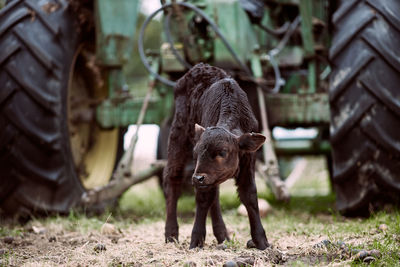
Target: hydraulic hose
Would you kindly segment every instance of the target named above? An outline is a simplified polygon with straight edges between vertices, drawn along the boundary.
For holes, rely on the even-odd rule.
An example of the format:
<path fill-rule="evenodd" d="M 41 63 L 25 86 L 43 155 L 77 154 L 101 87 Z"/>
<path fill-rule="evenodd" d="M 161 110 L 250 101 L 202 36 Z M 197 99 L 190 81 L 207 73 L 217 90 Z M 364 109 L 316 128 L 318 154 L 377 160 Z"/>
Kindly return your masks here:
<path fill-rule="evenodd" d="M 271 29 L 266 26 L 265 26 L 260 23 L 256 24 L 256 25 L 269 34 L 275 36 L 275 37 L 280 36 L 287 32 L 287 31 L 289 28 L 290 24 L 287 22 L 285 22 L 282 26 L 276 29 Z"/>
<path fill-rule="evenodd" d="M 273 89 L 268 91 L 268 93 L 277 93 L 282 85 L 286 82 L 281 77 L 278 63 L 275 59 L 275 56 L 279 54 L 286 45 L 288 41 L 296 29 L 301 19 L 299 15 L 288 27 L 284 25 L 286 29 L 287 28 L 284 36 L 277 46 L 277 47 L 269 51 L 268 58 L 273 68 L 275 76 L 275 84 Z M 170 3 L 164 5 L 149 15 L 145 20 L 140 30 L 138 41 L 138 48 L 140 57 L 146 69 L 159 81 L 169 86 L 175 86 L 175 82 L 163 77 L 152 69 L 145 55 L 143 44 L 145 30 L 152 19 L 160 12 L 172 7 L 175 4 Z M 190 9 L 203 18 L 212 27 L 215 32 L 221 39 L 224 44 L 235 60 L 248 75 L 252 76 L 251 70 L 240 59 L 219 29 L 217 25 L 209 18 L 207 14 L 194 5 L 184 2 L 177 2 L 176 4 Z M 169 27 L 170 17 L 169 13 L 164 24 L 164 28 L 167 39 L 171 47 L 172 52 L 180 63 L 187 68 L 192 67 L 178 52 L 175 48 L 173 42 Z"/>
<path fill-rule="evenodd" d="M 277 47 L 273 49 L 268 52 L 268 59 L 270 62 L 273 68 L 275 76 L 275 83 L 274 88 L 269 92 L 274 93 L 278 93 L 280 89 L 281 86 L 285 84 L 285 82 L 281 77 L 280 71 L 279 68 L 278 63 L 275 58 L 275 56 L 279 54 L 283 49 L 286 45 L 290 38 L 293 34 L 299 24 L 301 20 L 301 16 L 297 16 L 293 22 L 290 25 L 284 36 L 277 46 Z"/>
<path fill-rule="evenodd" d="M 159 12 L 171 7 L 174 5 L 171 3 L 164 5 L 149 15 L 145 20 L 140 30 L 138 41 L 138 48 L 140 57 L 146 69 L 157 79 L 161 82 L 169 86 L 174 86 L 176 83 L 172 81 L 163 77 L 156 72 L 152 70 L 147 59 L 145 54 L 143 45 L 144 33 L 149 23 Z M 194 5 L 184 2 L 174 3 L 190 9 L 203 18 L 212 27 L 215 32 L 221 39 L 224 44 L 235 60 L 248 75 L 252 75 L 252 73 L 248 67 L 242 62 L 234 51 L 232 47 L 228 42 L 221 32 L 218 27 L 208 16 L 208 15 Z"/>

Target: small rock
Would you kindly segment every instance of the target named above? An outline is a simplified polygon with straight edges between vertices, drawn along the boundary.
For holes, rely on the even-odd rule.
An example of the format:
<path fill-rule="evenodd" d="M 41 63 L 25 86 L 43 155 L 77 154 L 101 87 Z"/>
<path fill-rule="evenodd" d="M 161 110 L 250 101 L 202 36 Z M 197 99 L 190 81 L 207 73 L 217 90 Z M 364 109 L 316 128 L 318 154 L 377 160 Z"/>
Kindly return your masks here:
<path fill-rule="evenodd" d="M 8 236 L 9 237 L 4 237 L 3 240 L 4 243 L 8 244 L 12 244 L 14 240 L 14 237 Z"/>
<path fill-rule="evenodd" d="M 234 260 L 239 267 L 252 266 L 254 265 L 254 258 L 252 257 L 245 257 L 247 258 L 241 257 L 237 257 L 239 258 L 235 258 Z"/>
<path fill-rule="evenodd" d="M 252 239 L 248 240 L 248 241 L 246 245 L 247 248 L 256 248 L 256 246 Z"/>
<path fill-rule="evenodd" d="M 197 266 L 195 262 L 191 261 L 187 261 L 189 262 L 185 262 L 183 266 L 186 267 L 196 267 Z"/>
<path fill-rule="evenodd" d="M 380 258 L 381 256 L 381 252 L 379 250 L 375 249 L 374 249 L 370 251 L 369 250 L 369 254 L 374 257 L 376 258 Z"/>
<path fill-rule="evenodd" d="M 314 245 L 313 244 L 313 248 L 317 248 L 318 249 L 326 247 L 330 247 L 332 245 L 331 241 L 326 239 L 327 240 L 324 240 Z"/>
<path fill-rule="evenodd" d="M 368 256 L 364 258 L 363 261 L 363 262 L 368 263 L 370 263 L 376 260 L 376 258 L 372 256 Z"/>
<path fill-rule="evenodd" d="M 220 243 L 222 244 L 218 244 L 216 247 L 216 249 L 220 250 L 224 250 L 227 249 L 227 245 L 224 243 Z"/>
<path fill-rule="evenodd" d="M 345 250 L 345 252 L 347 252 L 353 255 L 355 255 L 362 251 L 362 249 L 358 249 L 352 248 L 350 249 L 346 247 Z"/>
<path fill-rule="evenodd" d="M 385 224 L 381 224 L 380 226 L 379 224 L 378 230 L 382 232 L 386 232 L 388 230 L 388 226 Z"/>
<path fill-rule="evenodd" d="M 356 254 L 354 260 L 362 260 L 368 256 L 368 252 L 364 250 L 362 250 Z"/>
<path fill-rule="evenodd" d="M 223 267 L 238 267 L 238 266 L 235 261 L 228 261 L 224 263 Z"/>
<path fill-rule="evenodd" d="M 46 231 L 46 228 L 39 226 L 32 226 L 32 231 L 36 234 L 42 234 L 46 233 L 47 229 Z"/>
<path fill-rule="evenodd" d="M 272 209 L 270 205 L 266 200 L 262 199 L 258 199 L 258 203 L 259 209 L 260 217 L 265 217 Z M 247 216 L 247 211 L 244 205 L 242 203 L 238 208 L 237 213 L 238 211 L 238 214 L 243 216 Z"/>
<path fill-rule="evenodd" d="M 152 258 L 154 255 L 155 254 L 151 251 L 147 251 L 146 255 L 147 253 L 147 257 Z"/>
<path fill-rule="evenodd" d="M 94 251 L 96 252 L 100 252 L 105 251 L 107 250 L 105 245 L 100 243 L 98 244 L 94 247 Z"/>
<path fill-rule="evenodd" d="M 8 251 L 5 249 L 0 249 L 0 256 L 5 255 Z"/>
<path fill-rule="evenodd" d="M 101 228 L 101 234 L 106 235 L 117 235 L 118 233 L 118 231 L 114 225 L 109 223 L 104 223 Z"/>
<path fill-rule="evenodd" d="M 51 242 L 56 242 L 57 240 L 56 236 L 52 236 L 50 237 L 49 237 L 48 241 Z"/>

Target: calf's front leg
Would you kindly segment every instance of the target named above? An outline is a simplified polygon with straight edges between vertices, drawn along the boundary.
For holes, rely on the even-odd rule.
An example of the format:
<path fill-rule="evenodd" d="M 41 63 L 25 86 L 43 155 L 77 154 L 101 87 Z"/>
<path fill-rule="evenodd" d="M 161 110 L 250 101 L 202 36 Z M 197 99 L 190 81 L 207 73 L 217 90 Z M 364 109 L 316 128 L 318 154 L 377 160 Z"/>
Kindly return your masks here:
<path fill-rule="evenodd" d="M 196 213 L 195 220 L 191 236 L 190 249 L 197 247 L 203 247 L 206 235 L 206 219 L 208 211 L 217 196 L 217 190 L 219 190 L 215 187 L 206 191 L 196 190 Z"/>
<path fill-rule="evenodd" d="M 252 240 L 257 248 L 263 250 L 270 246 L 266 237 L 266 235 L 261 222 L 258 205 L 256 185 L 255 186 L 254 167 L 254 155 L 249 154 L 242 156 L 240 164 L 240 170 L 239 174 L 237 178 L 237 182 L 239 197 L 241 201 L 245 206 L 247 210 L 250 224 Z"/>

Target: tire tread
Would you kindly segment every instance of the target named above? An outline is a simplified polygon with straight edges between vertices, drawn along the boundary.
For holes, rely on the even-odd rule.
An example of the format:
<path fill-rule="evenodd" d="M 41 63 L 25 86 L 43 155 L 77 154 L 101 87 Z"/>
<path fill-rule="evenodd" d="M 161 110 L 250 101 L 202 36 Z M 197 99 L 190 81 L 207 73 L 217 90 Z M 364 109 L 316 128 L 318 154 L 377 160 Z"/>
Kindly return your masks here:
<path fill-rule="evenodd" d="M 400 192 L 400 144 L 398 136 L 400 129 L 400 91 L 397 86 L 400 82 L 400 19 L 400 3 L 395 0 L 379 1 L 362 0 L 358 1 L 344 1 L 332 18 L 335 29 L 330 55 L 333 70 L 330 82 L 331 130 L 331 140 L 333 152 L 333 181 L 337 196 L 337 208 L 346 215 L 357 215 L 363 212 L 369 212 L 371 207 L 378 207 L 383 199 L 393 202 L 398 203 Z M 349 70 L 347 74 L 343 76 L 343 70 Z"/>

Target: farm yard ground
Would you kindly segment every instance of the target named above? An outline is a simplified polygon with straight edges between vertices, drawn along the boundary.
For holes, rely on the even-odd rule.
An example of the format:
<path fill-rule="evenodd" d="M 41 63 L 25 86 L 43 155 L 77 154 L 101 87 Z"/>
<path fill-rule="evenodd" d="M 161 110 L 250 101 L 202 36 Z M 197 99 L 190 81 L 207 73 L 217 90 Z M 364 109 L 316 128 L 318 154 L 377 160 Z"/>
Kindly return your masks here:
<path fill-rule="evenodd" d="M 185 266 L 221 266 L 230 260 L 256 266 L 283 265 L 294 266 L 322 265 L 341 266 L 346 265 L 369 264 L 358 258 L 363 257 L 358 250 L 379 250 L 378 254 L 366 258 L 372 265 L 400 266 L 399 258 L 400 232 L 400 212 L 388 207 L 387 211 L 380 212 L 367 219 L 350 219 L 342 217 L 334 211 L 334 196 L 330 194 L 317 194 L 318 190 L 326 193 L 326 188 L 317 189 L 315 196 L 309 196 L 309 186 L 324 184 L 328 186 L 321 159 L 309 158 L 307 167 L 303 175 L 292 189 L 292 201 L 288 204 L 277 204 L 273 199 L 262 181 L 258 181 L 260 197 L 265 198 L 272 204 L 272 211 L 262 221 L 273 248 L 262 251 L 246 248 L 246 243 L 249 238 L 249 227 L 247 218 L 237 214 L 236 208 L 239 204 L 232 184 L 226 184 L 222 189 L 221 198 L 224 219 L 230 232 L 231 240 L 220 247 L 216 244 L 209 221 L 205 248 L 198 250 L 188 250 L 193 219 L 194 201 L 192 196 L 183 196 L 179 203 L 180 219 L 180 244 L 164 244 L 164 202 L 162 194 L 155 178 L 134 187 L 122 197 L 119 210 L 109 211 L 102 215 L 89 217 L 80 212 L 73 212 L 68 216 L 53 216 L 46 218 L 35 218 L 24 225 L 14 225 L 3 222 L 0 229 L 0 266 Z M 306 186 L 308 191 L 303 191 Z"/>
<path fill-rule="evenodd" d="M 400 211 L 388 206 L 384 211 L 374 214 L 368 219 L 342 217 L 334 209 L 334 196 L 330 191 L 330 185 L 324 159 L 310 156 L 300 178 L 296 181 L 291 189 L 292 198 L 290 204 L 281 204 L 276 202 L 263 181 L 257 179 L 259 197 L 269 201 L 273 209 L 261 219 L 272 247 L 264 251 L 246 248 L 246 243 L 250 238 L 248 219 L 236 213 L 239 202 L 232 182 L 225 183 L 221 188 L 221 203 L 223 214 L 231 239 L 222 245 L 217 245 L 212 233 L 211 222 L 207 222 L 207 235 L 204 249 L 188 250 L 193 221 L 195 204 L 193 196 L 182 196 L 179 203 L 180 243 L 164 243 L 164 221 L 165 215 L 163 195 L 155 178 L 133 187 L 121 197 L 119 208 L 107 211 L 101 215 L 87 216 L 80 211 L 73 211 L 67 216 L 56 215 L 45 218 L 34 218 L 25 224 L 14 224 L 4 221 L 0 222 L 0 266 L 221 266 L 226 263 L 230 266 L 268 266 L 275 265 L 298 266 L 340 266 L 357 265 L 400 266 Z M 154 152 L 146 146 L 147 154 L 143 151 L 136 156 L 135 170 L 147 167 Z"/>

